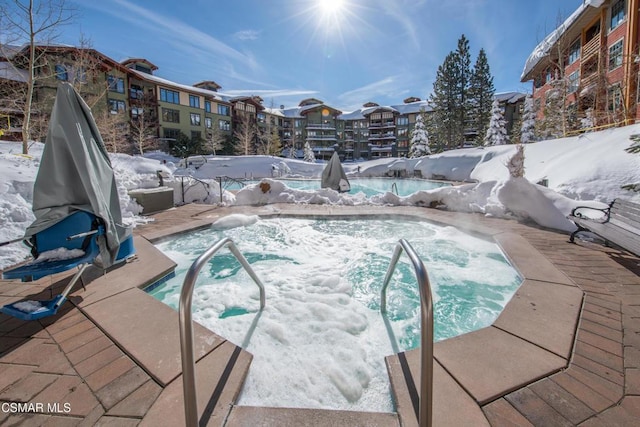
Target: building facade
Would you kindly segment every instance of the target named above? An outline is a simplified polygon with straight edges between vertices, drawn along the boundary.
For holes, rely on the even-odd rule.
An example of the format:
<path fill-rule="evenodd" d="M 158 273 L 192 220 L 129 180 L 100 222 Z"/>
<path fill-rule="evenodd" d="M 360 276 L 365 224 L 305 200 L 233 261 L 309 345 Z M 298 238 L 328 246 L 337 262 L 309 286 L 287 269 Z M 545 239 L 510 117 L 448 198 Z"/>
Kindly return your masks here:
<path fill-rule="evenodd" d="M 536 47 L 527 60 L 521 78 L 521 82 L 532 81 L 534 104 L 537 109 L 538 119 L 543 120 L 558 108 L 550 108 L 554 103 L 564 107 L 563 112 L 566 116 L 565 127 L 569 129 L 627 124 L 634 123 L 640 116 L 638 97 L 639 54 L 638 49 L 638 25 L 640 0 L 590 0 L 582 3 L 555 31 L 551 33 Z"/>
<path fill-rule="evenodd" d="M 252 154 L 282 155 L 302 158 L 305 145 L 310 145 L 317 159 L 329 159 L 336 150 L 343 160 L 372 159 L 384 157 L 405 157 L 409 154 L 411 133 L 418 114 L 428 114 L 432 111 L 427 102 L 414 97 L 406 98 L 402 104 L 385 106 L 369 102 L 353 112 L 344 112 L 315 98 L 304 99 L 296 107 L 264 108 L 262 98 L 255 96 L 229 96 L 219 91 L 222 87 L 210 80 L 191 85 L 179 84 L 154 75 L 158 67 L 144 58 L 130 58 L 118 63 L 94 50 L 69 47 L 43 46 L 38 71 L 47 77 L 37 79 L 36 99 L 53 98 L 58 81 L 72 81 L 80 93 L 96 101 L 89 104 L 98 119 L 98 111 L 104 111 L 109 123 L 97 123 L 109 129 L 117 128 L 127 137 L 131 146 L 128 150 L 118 146 L 116 150 L 140 153 L 145 149 L 171 147 L 186 138 L 201 153 Z M 24 72 L 4 79 L 0 73 L 0 89 L 24 84 Z M 524 94 L 509 93 L 501 99 L 505 106 L 505 114 L 511 105 L 524 99 Z M 20 120 L 19 109 L 0 112 L 8 118 L 13 113 L 12 122 L 17 129 Z M 506 118 L 512 124 L 517 112 Z M 38 104 L 46 111 L 50 111 L 48 104 Z"/>

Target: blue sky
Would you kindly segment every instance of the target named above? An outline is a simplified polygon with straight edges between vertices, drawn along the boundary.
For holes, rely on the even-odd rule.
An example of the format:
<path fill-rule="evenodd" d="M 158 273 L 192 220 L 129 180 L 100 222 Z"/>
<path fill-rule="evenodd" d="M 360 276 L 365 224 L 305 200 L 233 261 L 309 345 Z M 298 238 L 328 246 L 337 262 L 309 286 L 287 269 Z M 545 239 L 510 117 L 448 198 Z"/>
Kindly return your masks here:
<path fill-rule="evenodd" d="M 370 100 L 383 105 L 397 104 L 410 95 L 426 99 L 432 88 L 437 69 L 449 52 L 455 50 L 461 33 L 469 39 L 473 63 L 481 47 L 486 51 L 497 92 L 531 90 L 531 83 L 520 83 L 520 76 L 526 59 L 538 43 L 581 4 L 582 0 L 237 0 L 212 1 L 208 0 L 71 0 L 79 9 L 75 23 L 62 28 L 61 43 L 78 45 L 81 33 L 90 40 L 92 47 L 119 61 L 131 57 L 144 57 L 159 67 L 155 75 L 183 84 L 192 84 L 204 80 L 213 80 L 222 86 L 221 92 L 236 95 L 261 95 L 265 106 L 294 106 L 304 98 L 315 97 L 342 111 L 352 111 Z"/>

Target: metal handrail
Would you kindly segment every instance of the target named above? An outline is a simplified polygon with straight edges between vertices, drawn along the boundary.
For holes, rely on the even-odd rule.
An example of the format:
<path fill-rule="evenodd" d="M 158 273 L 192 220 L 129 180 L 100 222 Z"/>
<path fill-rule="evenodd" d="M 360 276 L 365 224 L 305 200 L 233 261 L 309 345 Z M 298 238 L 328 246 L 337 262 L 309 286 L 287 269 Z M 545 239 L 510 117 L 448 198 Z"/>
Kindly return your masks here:
<path fill-rule="evenodd" d="M 432 423 L 433 369 L 433 308 L 431 288 L 426 269 L 423 263 L 411 245 L 404 239 L 400 239 L 394 250 L 391 261 L 384 280 L 381 292 L 381 313 L 386 314 L 386 294 L 387 288 L 403 249 L 412 262 L 418 282 L 420 296 L 421 316 L 421 355 L 419 417 L 419 426 L 424 427 L 430 427 Z"/>
<path fill-rule="evenodd" d="M 183 378 L 183 386 L 186 426 L 199 426 L 198 417 L 195 378 L 195 361 L 193 345 L 193 329 L 191 312 L 193 291 L 197 277 L 201 269 L 220 249 L 226 245 L 260 289 L 260 310 L 265 307 L 265 292 L 264 287 L 246 259 L 239 251 L 231 238 L 226 237 L 209 248 L 193 262 L 186 274 L 180 296 L 179 307 L 179 316 L 181 355 Z"/>
<path fill-rule="evenodd" d="M 220 194 L 220 203 L 223 203 L 223 190 L 225 190 L 228 186 L 231 182 L 231 184 L 236 183 L 240 185 L 241 187 L 245 187 L 246 184 L 242 181 L 228 176 L 217 176 L 216 178 L 219 184 Z"/>
<path fill-rule="evenodd" d="M 396 194 L 396 195 L 400 194 L 398 192 L 397 183 L 395 182 L 393 183 L 392 184 L 391 189 L 392 193 Z"/>

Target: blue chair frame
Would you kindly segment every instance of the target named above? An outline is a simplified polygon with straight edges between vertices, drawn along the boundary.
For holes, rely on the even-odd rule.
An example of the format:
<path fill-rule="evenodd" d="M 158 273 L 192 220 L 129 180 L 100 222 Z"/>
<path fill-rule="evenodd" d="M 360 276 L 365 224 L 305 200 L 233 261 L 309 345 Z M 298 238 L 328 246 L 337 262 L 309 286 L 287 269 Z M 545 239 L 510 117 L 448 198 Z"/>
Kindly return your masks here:
<path fill-rule="evenodd" d="M 67 296 L 81 276 L 84 271 L 95 259 L 99 253 L 97 237 L 105 234 L 105 229 L 99 218 L 92 214 L 84 211 L 76 211 L 59 222 L 37 233 L 29 239 L 28 243 L 32 248 L 32 254 L 35 259 L 30 263 L 7 270 L 3 272 L 3 279 L 19 279 L 25 282 L 37 280 L 43 277 L 78 267 L 78 270 L 61 294 L 48 301 L 21 301 L 6 305 L 0 309 L 0 312 L 25 320 L 34 320 L 55 314 L 60 306 L 65 302 Z M 82 255 L 68 259 L 37 260 L 43 253 L 57 249 L 76 250 L 82 251 Z"/>

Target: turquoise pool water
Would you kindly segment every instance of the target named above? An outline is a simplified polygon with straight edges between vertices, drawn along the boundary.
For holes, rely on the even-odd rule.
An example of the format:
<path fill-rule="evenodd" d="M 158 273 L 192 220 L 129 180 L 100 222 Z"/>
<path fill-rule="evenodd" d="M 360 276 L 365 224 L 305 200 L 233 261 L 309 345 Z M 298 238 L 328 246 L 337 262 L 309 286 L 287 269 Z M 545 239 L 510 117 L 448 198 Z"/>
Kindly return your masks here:
<path fill-rule="evenodd" d="M 382 194 L 386 192 L 392 192 L 400 196 L 407 196 L 421 190 L 428 190 L 450 185 L 449 183 L 419 179 L 403 179 L 381 178 L 358 178 L 356 179 L 350 179 L 351 189 L 350 194 L 364 193 L 368 198 L 378 194 Z M 304 190 L 319 190 L 321 186 L 320 180 L 308 179 L 278 179 L 290 188 Z M 229 190 L 237 190 L 241 188 L 237 183 L 226 188 Z M 255 184 L 261 181 L 247 181 L 248 184 Z"/>
<path fill-rule="evenodd" d="M 451 227 L 442 227 L 426 222 L 391 220 L 351 220 L 255 219 L 252 225 L 224 230 L 211 229 L 183 235 L 157 246 L 177 263 L 176 277 L 150 292 L 156 298 L 177 309 L 179 294 L 187 267 L 208 247 L 223 237 L 231 237 L 250 263 L 266 287 L 266 308 L 260 314 L 258 289 L 227 249 L 221 250 L 201 273 L 194 295 L 194 319 L 251 352 L 255 357 L 240 403 L 245 405 L 306 407 L 376 411 L 393 410 L 383 356 L 419 346 L 420 317 L 419 294 L 413 269 L 406 255 L 402 256 L 389 287 L 387 308 L 394 344 L 390 339 L 387 327 L 379 312 L 381 285 L 394 248 L 400 238 L 406 238 L 420 255 L 428 269 L 434 296 L 435 336 L 439 340 L 491 325 L 519 286 L 521 279 L 495 244 L 463 233 Z M 238 223 L 253 222 L 244 217 Z"/>

